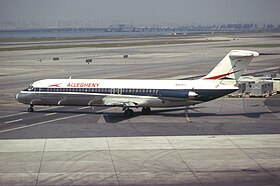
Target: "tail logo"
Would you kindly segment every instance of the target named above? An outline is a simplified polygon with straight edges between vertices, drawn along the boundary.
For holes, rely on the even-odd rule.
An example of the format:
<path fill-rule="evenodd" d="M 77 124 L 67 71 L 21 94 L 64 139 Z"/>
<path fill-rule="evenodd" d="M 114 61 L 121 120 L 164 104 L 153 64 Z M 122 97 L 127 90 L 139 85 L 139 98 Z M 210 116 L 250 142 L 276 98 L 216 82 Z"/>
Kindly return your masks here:
<path fill-rule="evenodd" d="M 240 71 L 242 70 L 237 70 L 239 71 L 235 71 L 228 73 L 215 76 L 204 78 L 202 79 L 207 80 L 215 80 L 226 77 L 227 76 L 235 73 Z"/>

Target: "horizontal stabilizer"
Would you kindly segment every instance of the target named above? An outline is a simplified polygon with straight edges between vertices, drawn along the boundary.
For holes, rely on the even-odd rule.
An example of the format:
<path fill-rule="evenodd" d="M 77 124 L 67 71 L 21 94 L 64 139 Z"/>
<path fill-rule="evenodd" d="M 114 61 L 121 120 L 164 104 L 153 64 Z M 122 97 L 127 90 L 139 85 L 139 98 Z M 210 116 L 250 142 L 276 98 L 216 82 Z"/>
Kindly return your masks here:
<path fill-rule="evenodd" d="M 230 52 L 229 57 L 233 59 L 236 58 L 250 57 L 254 57 L 259 56 L 259 53 L 258 52 L 250 51 L 246 51 L 242 50 L 244 51 L 234 51 Z"/>

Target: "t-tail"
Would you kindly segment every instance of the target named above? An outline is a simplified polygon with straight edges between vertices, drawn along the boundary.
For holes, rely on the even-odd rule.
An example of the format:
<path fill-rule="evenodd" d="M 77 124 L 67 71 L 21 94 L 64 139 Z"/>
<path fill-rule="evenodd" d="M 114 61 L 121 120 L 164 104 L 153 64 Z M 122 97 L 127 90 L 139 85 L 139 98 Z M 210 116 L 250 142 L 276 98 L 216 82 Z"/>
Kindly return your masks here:
<path fill-rule="evenodd" d="M 254 51 L 242 50 L 231 50 L 221 61 L 210 73 L 203 77 L 201 78 L 204 80 L 220 80 L 224 83 L 222 84 L 234 85 L 238 80 L 242 74 L 246 69 L 253 58 L 259 56 L 259 53 Z"/>

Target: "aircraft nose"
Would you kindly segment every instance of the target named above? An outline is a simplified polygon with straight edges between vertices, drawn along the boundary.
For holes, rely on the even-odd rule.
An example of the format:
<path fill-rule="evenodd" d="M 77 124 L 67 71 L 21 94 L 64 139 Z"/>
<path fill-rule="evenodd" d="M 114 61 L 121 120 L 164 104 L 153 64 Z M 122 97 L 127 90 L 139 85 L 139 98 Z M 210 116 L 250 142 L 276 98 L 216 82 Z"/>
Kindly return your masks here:
<path fill-rule="evenodd" d="M 16 100 L 19 101 L 19 94 L 21 93 L 17 93 L 15 97 Z"/>
<path fill-rule="evenodd" d="M 15 98 L 18 102 L 26 104 L 29 104 L 32 99 L 31 95 L 23 93 L 17 93 L 15 96 Z"/>

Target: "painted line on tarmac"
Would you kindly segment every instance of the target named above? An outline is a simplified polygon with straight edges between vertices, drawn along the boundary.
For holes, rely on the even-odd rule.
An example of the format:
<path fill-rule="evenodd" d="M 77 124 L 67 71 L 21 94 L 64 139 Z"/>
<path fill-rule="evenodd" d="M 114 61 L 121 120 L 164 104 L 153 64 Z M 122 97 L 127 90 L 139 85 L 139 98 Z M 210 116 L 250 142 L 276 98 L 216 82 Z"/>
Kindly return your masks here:
<path fill-rule="evenodd" d="M 8 124 L 21 121 L 24 119 L 16 119 L 18 120 L 14 120 L 5 122 L 5 124 Z"/>
<path fill-rule="evenodd" d="M 2 103 L 4 104 L 0 104 L 0 106 L 5 106 L 3 107 L 8 106 L 22 106 L 22 104 L 18 103 L 4 103 L 6 104 Z"/>
<path fill-rule="evenodd" d="M 48 116 L 58 114 L 55 112 L 53 113 L 44 114 L 46 115 L 44 116 Z"/>
<path fill-rule="evenodd" d="M 78 108 L 80 110 L 87 109 L 91 107 L 92 106 L 88 106 L 84 107 Z"/>
<path fill-rule="evenodd" d="M 104 110 L 97 111 L 96 113 L 100 113 L 106 111 L 114 110 L 116 108 L 114 107 L 110 107 L 112 108 L 108 108 Z"/>
<path fill-rule="evenodd" d="M 8 132 L 22 129 L 31 127 L 40 125 L 49 123 L 53 122 L 58 121 L 69 119 L 75 118 L 78 117 L 88 115 L 86 114 L 78 114 L 80 115 L 76 115 L 65 117 L 59 118 L 47 121 L 45 121 L 41 122 L 28 125 L 15 128 L 9 129 L 4 130 L 0 131 L 0 133 Z"/>
<path fill-rule="evenodd" d="M 1 115 L 0 119 L 14 116 L 22 115 L 30 113 L 31 112 L 21 112 L 19 113 L 13 114 L 2 116 Z M 37 110 L 38 111 L 42 111 L 49 110 L 57 108 L 60 108 L 64 106 L 61 106 L 59 107 L 46 108 Z"/>
<path fill-rule="evenodd" d="M 56 106 L 58 107 L 53 107 L 41 109 L 37 110 L 38 111 L 42 111 L 49 110 L 57 108 L 63 108 L 65 106 Z"/>
<path fill-rule="evenodd" d="M 19 113 L 13 114 L 2 116 L 1 115 L 0 119 L 9 117 L 16 116 L 20 115 L 27 114 L 26 112 L 23 112 Z"/>
<path fill-rule="evenodd" d="M 266 110 L 272 114 L 274 116 L 279 119 L 280 119 L 280 115 L 278 115 L 272 111 L 265 105 L 266 106 L 264 106 Z"/>

